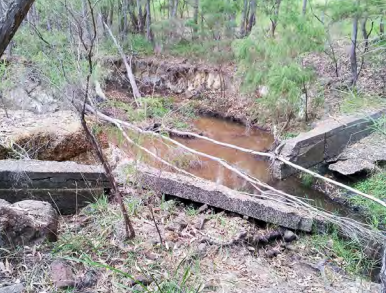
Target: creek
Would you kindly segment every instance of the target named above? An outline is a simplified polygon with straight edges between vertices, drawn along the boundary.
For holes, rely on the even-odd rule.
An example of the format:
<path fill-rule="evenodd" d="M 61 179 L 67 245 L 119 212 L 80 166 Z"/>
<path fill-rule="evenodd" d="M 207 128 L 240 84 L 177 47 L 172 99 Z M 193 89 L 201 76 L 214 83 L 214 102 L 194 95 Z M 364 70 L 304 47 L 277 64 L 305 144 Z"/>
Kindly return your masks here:
<path fill-rule="evenodd" d="M 292 177 L 282 181 L 273 179 L 271 175 L 269 166 L 270 162 L 262 158 L 233 149 L 217 145 L 205 140 L 194 138 L 175 137 L 173 138 L 188 147 L 207 154 L 223 159 L 244 172 L 280 190 L 307 200 L 313 205 L 330 212 L 339 214 L 343 216 L 356 217 L 350 209 L 337 202 L 332 200 L 324 194 L 304 185 L 300 179 L 296 177 Z M 157 139 L 147 137 L 141 140 L 142 145 L 166 160 L 173 163 L 177 166 L 199 177 L 210 180 L 236 190 L 253 193 L 257 191 L 247 182 L 231 171 L 225 168 L 218 163 L 210 159 L 189 154 L 185 150 L 173 147 L 167 142 Z M 239 123 L 219 118 L 204 116 L 199 116 L 192 122 L 195 129 L 204 135 L 215 140 L 258 151 L 267 151 L 273 143 L 274 139 L 270 133 L 256 128 L 249 128 Z M 127 145 L 123 148 L 134 157 L 140 157 L 147 163 L 157 168 L 166 169 L 162 163 L 157 162 Z"/>

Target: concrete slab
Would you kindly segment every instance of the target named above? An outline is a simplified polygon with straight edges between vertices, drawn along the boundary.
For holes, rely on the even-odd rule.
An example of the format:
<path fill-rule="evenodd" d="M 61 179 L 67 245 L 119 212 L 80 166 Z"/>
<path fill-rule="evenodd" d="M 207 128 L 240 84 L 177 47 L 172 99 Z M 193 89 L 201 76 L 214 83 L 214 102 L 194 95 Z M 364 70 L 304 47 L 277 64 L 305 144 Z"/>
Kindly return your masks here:
<path fill-rule="evenodd" d="M 12 203 L 27 199 L 41 200 L 50 202 L 62 213 L 67 214 L 72 213 L 103 194 L 104 191 L 111 187 L 102 167 L 89 165 L 83 165 L 72 162 L 40 161 L 36 160 L 0 160 L 0 198 Z"/>
<path fill-rule="evenodd" d="M 341 153 L 348 145 L 356 142 L 372 133 L 371 125 L 373 121 L 386 114 L 386 108 L 373 113 L 358 114 L 354 115 L 328 119 L 318 124 L 316 128 L 295 138 L 286 141 L 279 154 L 286 159 L 303 167 L 308 168 L 332 159 Z M 279 179 L 284 179 L 298 172 L 296 169 L 286 165 L 281 162 L 277 161 L 273 164 L 273 176 Z"/>
<path fill-rule="evenodd" d="M 141 166 L 137 171 L 138 176 L 137 183 L 143 188 L 193 201 L 251 217 L 265 222 L 274 224 L 296 230 L 311 232 L 314 220 L 308 211 L 293 208 L 276 201 L 267 199 L 263 199 L 239 192 L 206 180 L 201 179 L 191 178 L 186 176 L 158 170 L 150 167 Z"/>

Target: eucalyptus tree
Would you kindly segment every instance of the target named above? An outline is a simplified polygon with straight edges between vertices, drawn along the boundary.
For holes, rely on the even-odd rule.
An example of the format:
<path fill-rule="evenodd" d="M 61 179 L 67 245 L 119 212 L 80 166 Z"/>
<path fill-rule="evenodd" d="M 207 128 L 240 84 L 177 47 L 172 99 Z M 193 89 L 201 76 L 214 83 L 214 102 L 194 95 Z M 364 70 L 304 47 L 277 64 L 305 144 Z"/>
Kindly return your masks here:
<path fill-rule="evenodd" d="M 0 3 L 0 56 L 2 55 L 18 29 L 23 20 L 27 14 L 34 1 L 35 0 L 1 0 Z"/>
<path fill-rule="evenodd" d="M 251 32 L 253 26 L 255 25 L 256 21 L 256 16 L 257 4 L 256 0 L 244 0 L 243 5 L 241 17 L 240 32 L 240 36 L 243 37 Z"/>
<path fill-rule="evenodd" d="M 350 54 L 351 85 L 355 86 L 357 82 L 365 60 L 365 55 L 369 48 L 370 43 L 369 38 L 373 31 L 375 18 L 382 19 L 382 12 L 386 5 L 385 0 L 330 0 L 326 6 L 327 8 L 327 12 L 333 23 L 344 23 L 351 22 L 351 34 L 350 38 L 351 42 L 350 47 Z M 361 62 L 358 61 L 358 48 L 363 46 L 363 51 L 361 54 Z M 359 32 L 360 28 L 362 33 L 362 40 L 359 39 Z M 372 27 L 368 30 L 368 23 L 369 19 Z"/>
<path fill-rule="evenodd" d="M 265 10 L 271 17 L 270 33 L 263 27 L 256 27 L 249 36 L 234 43 L 234 48 L 239 64 L 239 72 L 243 77 L 243 87 L 248 92 L 253 93 L 263 86 L 267 88 L 266 94 L 257 96 L 257 103 L 262 106 L 257 109 L 264 109 L 260 114 L 260 118 L 267 112 L 266 116 L 273 124 L 278 124 L 284 121 L 287 126 L 289 121 L 297 117 L 302 113 L 301 118 L 307 120 L 308 94 L 309 87 L 316 74 L 309 68 L 303 67 L 302 58 L 306 53 L 323 50 L 325 36 L 323 26 L 316 22 L 311 21 L 311 17 L 303 16 L 295 5 L 289 0 L 279 1 L 275 0 L 271 2 L 275 5 L 271 10 Z M 280 10 L 280 22 L 279 19 L 279 8 Z M 280 37 L 275 36 L 277 32 Z"/>

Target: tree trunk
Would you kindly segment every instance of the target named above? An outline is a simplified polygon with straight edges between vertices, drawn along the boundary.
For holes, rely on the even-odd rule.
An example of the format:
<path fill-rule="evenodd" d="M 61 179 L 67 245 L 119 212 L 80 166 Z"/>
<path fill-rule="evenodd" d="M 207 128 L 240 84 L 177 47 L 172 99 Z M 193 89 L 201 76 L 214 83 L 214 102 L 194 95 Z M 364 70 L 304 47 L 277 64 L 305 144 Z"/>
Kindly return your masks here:
<path fill-rule="evenodd" d="M 128 12 L 130 16 L 130 19 L 132 27 L 132 31 L 133 33 L 138 32 L 138 20 L 135 14 L 133 5 L 132 0 L 130 0 L 128 4 Z"/>
<path fill-rule="evenodd" d="M 304 16 L 306 15 L 307 7 L 307 0 L 303 0 L 302 13 L 303 17 Z"/>
<path fill-rule="evenodd" d="M 351 43 L 352 41 L 350 53 L 350 58 L 352 77 L 352 85 L 355 86 L 358 79 L 358 75 L 357 54 L 357 45 L 358 27 L 359 17 L 357 12 L 353 17 L 352 32 Z"/>
<path fill-rule="evenodd" d="M 9 57 L 13 56 L 12 55 L 12 50 L 14 42 L 12 40 L 8 45 L 5 51 L 5 54 Z"/>
<path fill-rule="evenodd" d="M 172 13 L 174 1 L 173 0 L 169 0 L 168 9 L 168 18 L 171 19 L 172 17 Z"/>
<path fill-rule="evenodd" d="M 34 1 L 35 0 L 1 0 L 0 3 L 0 57 L 1 57 L 25 17 Z"/>
<path fill-rule="evenodd" d="M 246 27 L 246 23 L 248 4 L 248 0 L 244 0 L 243 2 L 243 6 L 241 19 L 240 30 L 240 36 L 243 37 L 245 36 Z"/>
<path fill-rule="evenodd" d="M 145 23 L 143 15 L 142 6 L 140 0 L 137 0 L 138 12 L 138 30 L 140 33 L 144 33 L 144 25 Z"/>
<path fill-rule="evenodd" d="M 367 14 L 363 19 L 362 22 L 361 27 L 363 39 L 364 39 L 365 43 L 364 45 L 365 45 L 364 51 L 365 53 L 368 49 L 369 43 L 369 35 L 371 34 L 371 30 L 368 34 L 366 27 L 368 18 Z"/>
<path fill-rule="evenodd" d="M 122 32 L 124 36 L 126 36 L 128 32 L 128 9 L 129 5 L 128 0 L 124 0 L 122 3 L 122 23 Z"/>
<path fill-rule="evenodd" d="M 179 0 L 174 0 L 172 14 L 172 18 L 175 18 L 177 14 L 179 2 Z"/>
<path fill-rule="evenodd" d="M 198 23 L 199 7 L 199 0 L 194 0 L 194 15 L 193 19 L 194 23 L 193 32 L 193 39 L 196 39 L 198 34 Z"/>
<path fill-rule="evenodd" d="M 250 3 L 250 15 L 247 28 L 247 33 L 249 34 L 251 31 L 253 27 L 256 23 L 256 11 L 257 7 L 256 4 L 256 0 L 251 0 Z"/>
<path fill-rule="evenodd" d="M 380 34 L 380 38 L 383 39 L 384 35 L 384 19 L 382 14 L 380 21 L 379 28 Z"/>
<path fill-rule="evenodd" d="M 154 39 L 153 34 L 151 28 L 151 8 L 150 4 L 151 0 L 147 0 L 146 7 L 146 24 L 147 40 L 154 44 Z"/>
<path fill-rule="evenodd" d="M 278 22 L 280 8 L 281 2 L 281 0 L 276 0 L 274 11 L 274 14 L 272 18 L 271 19 L 271 34 L 274 39 L 275 35 L 275 34 Z"/>
<path fill-rule="evenodd" d="M 381 285 L 382 283 L 381 293 L 386 293 L 386 244 L 384 244 L 383 249 L 382 267 L 381 270 L 380 275 Z"/>

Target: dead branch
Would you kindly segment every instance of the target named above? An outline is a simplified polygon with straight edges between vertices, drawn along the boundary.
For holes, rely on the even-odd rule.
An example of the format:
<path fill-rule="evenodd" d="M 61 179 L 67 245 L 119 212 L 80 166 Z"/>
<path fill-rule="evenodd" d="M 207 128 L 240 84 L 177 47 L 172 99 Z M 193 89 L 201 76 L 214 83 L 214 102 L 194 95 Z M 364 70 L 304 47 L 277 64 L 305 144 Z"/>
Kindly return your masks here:
<path fill-rule="evenodd" d="M 163 245 L 163 239 L 159 228 L 157 223 L 156 222 L 153 211 L 153 207 L 151 205 L 147 206 L 149 207 L 150 213 L 155 226 L 160 240 L 160 244 Z"/>
<path fill-rule="evenodd" d="M 381 293 L 386 293 L 386 244 L 384 244 L 383 249 L 382 267 L 381 269 L 380 276 L 381 281 L 382 285 Z"/>
<path fill-rule="evenodd" d="M 131 239 L 135 237 L 135 232 L 129 217 L 125 206 L 123 202 L 123 197 L 119 189 L 112 172 L 110 165 L 105 157 L 96 137 L 94 135 L 90 130 L 85 119 L 86 107 L 88 101 L 89 103 L 89 94 L 91 79 L 93 72 L 93 51 L 96 38 L 97 34 L 96 23 L 92 3 L 91 5 L 91 0 L 87 1 L 90 10 L 90 14 L 92 19 L 93 30 L 93 34 L 89 47 L 83 39 L 82 42 L 83 46 L 84 44 L 84 48 L 87 52 L 87 58 L 89 67 L 89 71 L 87 75 L 86 82 L 86 87 L 82 109 L 79 104 L 78 107 L 80 114 L 80 118 L 82 126 L 98 157 L 98 158 L 103 166 L 107 177 L 111 185 L 114 194 L 120 206 L 124 220 L 125 224 L 126 239 Z"/>
<path fill-rule="evenodd" d="M 141 95 L 138 89 L 132 69 L 130 65 L 128 64 L 127 59 L 122 49 L 117 40 L 114 36 L 111 30 L 105 22 L 104 25 L 112 39 L 120 54 L 125 66 L 127 72 L 127 76 L 130 82 L 132 89 L 134 99 L 137 106 L 138 108 L 139 106 L 138 99 L 140 99 Z"/>
<path fill-rule="evenodd" d="M 169 167 L 190 177 L 191 177 L 197 178 L 198 177 L 186 171 L 175 166 L 163 159 L 158 156 L 154 153 L 145 148 L 132 140 L 122 128 L 120 124 L 119 123 L 115 123 L 111 121 L 109 122 L 111 122 L 119 129 L 126 140 L 131 144 L 135 146 L 148 154 L 157 160 Z"/>

